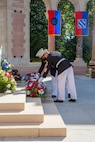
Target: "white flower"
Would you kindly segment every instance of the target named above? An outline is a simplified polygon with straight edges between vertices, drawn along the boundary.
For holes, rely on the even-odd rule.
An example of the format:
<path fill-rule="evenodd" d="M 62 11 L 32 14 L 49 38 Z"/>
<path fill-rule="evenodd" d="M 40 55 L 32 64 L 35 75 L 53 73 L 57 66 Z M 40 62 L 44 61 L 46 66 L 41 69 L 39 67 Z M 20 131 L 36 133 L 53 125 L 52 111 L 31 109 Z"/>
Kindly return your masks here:
<path fill-rule="evenodd" d="M 26 95 L 29 96 L 30 95 L 30 91 L 26 90 Z"/>
<path fill-rule="evenodd" d="M 39 95 L 40 94 L 44 94 L 44 90 L 42 89 L 40 90 L 38 90 Z"/>
<path fill-rule="evenodd" d="M 7 86 L 8 90 L 11 86 L 11 84 L 8 84 Z"/>

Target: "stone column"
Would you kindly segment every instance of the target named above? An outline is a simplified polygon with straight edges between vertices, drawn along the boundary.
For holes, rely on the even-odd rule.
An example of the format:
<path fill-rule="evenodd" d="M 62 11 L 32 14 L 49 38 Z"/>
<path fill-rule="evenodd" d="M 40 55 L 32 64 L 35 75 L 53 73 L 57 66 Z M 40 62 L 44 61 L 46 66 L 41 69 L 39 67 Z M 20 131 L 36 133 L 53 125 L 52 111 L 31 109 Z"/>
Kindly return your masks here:
<path fill-rule="evenodd" d="M 82 58 L 83 56 L 82 48 L 83 42 L 83 38 L 81 37 L 77 37 L 77 41 L 76 50 L 76 58 Z"/>
<path fill-rule="evenodd" d="M 48 34 L 48 50 L 50 51 L 54 51 L 55 49 L 55 36 L 49 36 Z"/>
<path fill-rule="evenodd" d="M 48 17 L 47 12 L 49 10 L 57 10 L 57 7 L 60 0 L 41 0 L 45 3 L 46 9 L 46 16 L 47 20 L 48 18 L 47 15 Z M 52 36 L 48 35 L 48 50 L 50 51 L 54 51 L 55 49 L 55 36 Z"/>
<path fill-rule="evenodd" d="M 7 51 L 6 53 L 7 49 L 7 45 L 8 47 L 7 42 L 7 1 L 5 0 L 0 0 L 0 48 L 1 46 L 4 48 L 0 49 L 1 51 L 0 50 L 1 54 L 1 60 L 5 58 L 7 58 Z"/>
<path fill-rule="evenodd" d="M 7 0 L 7 44 L 8 42 L 7 53 L 8 61 L 15 65 L 19 66 L 29 64 L 30 60 L 30 53 L 29 55 L 30 49 L 30 34 L 29 30 L 30 32 L 29 26 L 30 28 L 30 22 L 29 24 L 30 20 L 29 21 L 30 13 L 30 0 L 21 0 L 23 1 L 19 0 L 15 1 L 16 0 Z"/>
<path fill-rule="evenodd" d="M 81 36 L 77 36 L 77 40 L 76 51 L 76 58 L 74 62 L 74 64 L 81 66 L 86 65 L 84 61 L 83 60 L 83 56 L 82 51 L 83 53 L 83 46 L 82 48 L 83 44 L 83 37 Z M 86 5 L 89 0 L 68 0 L 74 5 L 75 11 L 75 12 L 78 11 L 85 11 L 86 9 Z"/>

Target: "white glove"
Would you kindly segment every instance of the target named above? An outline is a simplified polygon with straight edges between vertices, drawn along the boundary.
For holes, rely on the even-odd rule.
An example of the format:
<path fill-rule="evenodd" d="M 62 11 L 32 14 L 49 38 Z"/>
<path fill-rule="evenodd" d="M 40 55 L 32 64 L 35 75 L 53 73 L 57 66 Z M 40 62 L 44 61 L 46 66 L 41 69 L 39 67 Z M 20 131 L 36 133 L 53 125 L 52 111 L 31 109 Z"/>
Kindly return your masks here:
<path fill-rule="evenodd" d="M 42 82 L 43 78 L 44 77 L 40 77 L 38 81 L 38 82 Z"/>
<path fill-rule="evenodd" d="M 36 77 L 38 80 L 41 76 L 41 74 L 40 73 L 36 73 Z"/>
<path fill-rule="evenodd" d="M 37 72 L 36 74 L 40 76 L 41 76 L 41 74 Z"/>

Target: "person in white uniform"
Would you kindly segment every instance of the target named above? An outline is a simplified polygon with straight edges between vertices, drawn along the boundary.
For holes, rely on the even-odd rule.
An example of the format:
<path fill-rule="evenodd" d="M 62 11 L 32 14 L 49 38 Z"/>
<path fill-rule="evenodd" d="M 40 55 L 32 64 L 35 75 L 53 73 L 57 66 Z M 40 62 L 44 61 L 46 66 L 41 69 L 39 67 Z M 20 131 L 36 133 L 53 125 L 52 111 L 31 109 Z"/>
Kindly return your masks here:
<path fill-rule="evenodd" d="M 53 98 L 57 97 L 58 91 L 57 77 L 56 73 L 55 75 L 56 67 L 54 70 L 54 66 L 52 69 L 51 67 L 50 74 L 51 72 L 51 76 L 52 80 L 51 78 L 52 90 L 52 98 Z M 45 66 L 45 62 L 46 64 L 45 59 L 46 58 L 42 58 L 42 63 L 38 71 L 38 73 L 40 73 L 41 74 Z M 62 54 L 60 52 L 56 51 L 48 52 L 47 48 L 46 51 L 54 56 L 62 56 Z M 66 89 L 68 96 L 69 99 L 70 97 L 70 92 L 69 87 L 67 81 L 66 82 Z M 37 57 L 41 58 L 37 52 L 36 57 Z M 41 47 L 40 51 L 43 50 Z"/>
<path fill-rule="evenodd" d="M 52 84 L 52 98 L 55 98 L 56 97 L 58 93 L 58 89 L 57 78 L 57 74 L 52 74 L 52 68 L 51 70 L 50 73 L 51 71 Z M 49 52 L 54 56 L 62 56 L 62 54 L 60 52 L 56 51 L 51 51 L 53 52 Z M 70 97 L 70 91 L 67 80 L 66 82 L 66 89 L 68 96 L 69 99 Z M 55 69 L 56 71 L 56 68 Z"/>
<path fill-rule="evenodd" d="M 42 77 L 38 80 L 40 81 L 47 76 L 48 72 L 54 69 L 54 76 L 58 75 L 57 76 L 57 80 L 58 90 L 58 94 L 57 99 L 53 102 L 64 102 L 65 100 L 65 95 L 66 81 L 68 82 L 68 86 L 70 91 L 70 97 L 69 101 L 71 102 L 75 102 L 77 99 L 76 87 L 75 86 L 74 74 L 72 66 L 69 61 L 64 58 L 63 56 L 59 56 L 57 55 L 55 56 L 50 53 L 49 53 L 47 49 L 43 50 L 44 49 L 41 49 L 37 52 L 36 56 L 38 56 L 43 59 L 44 57 L 45 61 L 45 66 L 44 71 Z"/>
<path fill-rule="evenodd" d="M 56 68 L 55 70 L 53 66 L 53 69 L 52 66 L 50 70 L 51 76 L 52 80 L 51 78 L 52 90 L 52 98 L 55 98 L 56 97 L 58 93 L 58 89 L 56 88 L 58 88 L 57 83 L 57 76 L 55 74 Z M 39 67 L 38 73 L 40 73 L 41 74 L 44 69 L 44 68 L 46 64 L 46 59 L 44 58 L 42 58 L 42 63 L 41 64 L 40 69 Z M 52 54 L 54 56 L 61 56 L 61 53 L 57 51 L 53 51 L 49 53 Z M 41 58 L 40 56 L 41 55 L 37 53 L 36 56 L 37 57 Z M 44 50 L 42 48 L 41 47 L 40 51 Z M 48 53 L 50 52 L 46 49 L 45 51 L 49 52 Z"/>
<path fill-rule="evenodd" d="M 52 98 L 53 98 L 57 97 L 58 91 L 58 85 L 57 76 L 51 76 L 52 80 Z M 69 99 L 70 97 L 70 91 L 69 86 L 67 80 L 66 83 L 65 87 L 68 97 Z"/>

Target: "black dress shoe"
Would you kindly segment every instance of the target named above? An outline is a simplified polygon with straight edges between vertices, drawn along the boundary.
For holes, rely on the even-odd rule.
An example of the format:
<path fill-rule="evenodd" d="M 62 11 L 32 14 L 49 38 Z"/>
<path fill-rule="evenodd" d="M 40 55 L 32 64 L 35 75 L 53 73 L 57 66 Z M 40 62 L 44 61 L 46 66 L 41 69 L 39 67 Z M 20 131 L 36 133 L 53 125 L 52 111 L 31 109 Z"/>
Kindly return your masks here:
<path fill-rule="evenodd" d="M 57 96 L 53 95 L 52 94 L 52 98 L 55 98 Z"/>
<path fill-rule="evenodd" d="M 61 103 L 65 101 L 61 100 L 58 100 L 58 99 L 53 102 L 60 102 Z"/>
<path fill-rule="evenodd" d="M 76 102 L 76 99 L 69 99 L 71 100 L 67 100 L 70 102 Z"/>
<path fill-rule="evenodd" d="M 70 94 L 68 94 L 68 98 L 70 98 Z"/>

